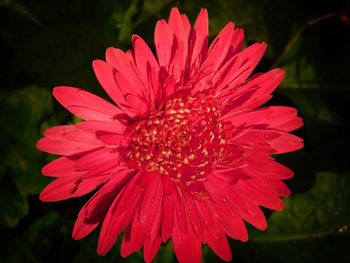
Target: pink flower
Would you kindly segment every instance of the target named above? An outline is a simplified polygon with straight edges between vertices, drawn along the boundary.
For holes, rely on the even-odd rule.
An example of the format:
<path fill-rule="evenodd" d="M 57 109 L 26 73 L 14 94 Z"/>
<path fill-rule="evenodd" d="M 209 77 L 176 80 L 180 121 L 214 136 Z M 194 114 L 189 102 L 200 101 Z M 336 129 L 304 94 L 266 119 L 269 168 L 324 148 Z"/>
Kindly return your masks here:
<path fill-rule="evenodd" d="M 303 147 L 302 139 L 287 133 L 300 127 L 302 122 L 294 108 L 277 106 L 257 108 L 270 99 L 273 91 L 283 79 L 284 70 L 278 69 L 250 76 L 265 51 L 266 43 L 257 43 L 243 50 L 243 30 L 230 23 L 226 25 L 208 48 L 208 21 L 207 10 L 201 10 L 192 30 L 187 17 L 173 7 L 168 22 L 161 20 L 156 25 L 154 39 L 157 59 L 145 42 L 137 34 L 132 37 L 133 50 L 125 52 L 111 47 L 106 50 L 106 61 L 94 60 L 93 67 L 98 80 L 115 104 L 110 103 L 84 90 L 70 87 L 56 87 L 53 92 L 56 99 L 69 111 L 85 120 L 75 125 L 67 125 L 48 128 L 37 146 L 40 150 L 63 156 L 46 165 L 42 170 L 43 175 L 58 177 L 41 192 L 40 199 L 47 202 L 81 196 L 98 189 L 80 211 L 73 230 L 73 239 L 81 239 L 102 223 L 97 249 L 98 254 L 104 255 L 109 251 L 122 231 L 126 228 L 121 247 L 121 255 L 125 257 L 143 247 L 144 259 L 148 262 L 152 261 L 160 245 L 171 238 L 179 262 L 200 262 L 202 243 L 207 244 L 218 256 L 227 261 L 232 258 L 226 235 L 238 240 L 247 241 L 248 237 L 243 219 L 263 231 L 266 227 L 266 220 L 259 206 L 281 211 L 284 205 L 278 196 L 288 196 L 291 192 L 281 180 L 293 177 L 293 172 L 277 162 L 269 155 L 293 151 Z"/>

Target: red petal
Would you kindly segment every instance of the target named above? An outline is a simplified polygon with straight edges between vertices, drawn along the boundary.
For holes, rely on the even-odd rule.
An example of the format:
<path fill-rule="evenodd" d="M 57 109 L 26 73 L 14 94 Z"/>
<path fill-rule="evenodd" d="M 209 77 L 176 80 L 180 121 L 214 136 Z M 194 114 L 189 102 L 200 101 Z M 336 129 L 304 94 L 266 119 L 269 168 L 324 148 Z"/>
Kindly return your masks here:
<path fill-rule="evenodd" d="M 241 217 L 251 224 L 257 228 L 261 230 L 265 230 L 267 226 L 267 223 L 264 215 L 258 206 L 253 204 L 247 200 L 243 199 L 239 194 L 233 191 L 229 197 L 229 200 L 231 204 L 237 208 L 237 210 Z"/>
<path fill-rule="evenodd" d="M 106 57 L 107 63 L 114 67 L 117 71 L 115 74 L 115 79 L 129 106 L 135 108 L 143 113 L 147 110 L 150 103 L 149 92 L 149 87 L 145 77 L 142 74 L 133 64 L 125 53 L 119 49 L 111 47 L 106 50 Z M 136 105 L 131 103 L 128 98 L 129 96 L 139 98 L 137 108 Z"/>
<path fill-rule="evenodd" d="M 77 160 L 74 166 L 77 170 L 90 170 L 98 168 L 102 166 L 104 166 L 109 162 L 115 160 L 119 158 L 119 153 L 120 152 L 115 149 L 111 148 L 101 148 L 94 151 L 85 155 L 81 158 Z"/>
<path fill-rule="evenodd" d="M 208 48 L 208 14 L 206 9 L 201 9 L 201 10 L 197 18 L 190 36 L 190 42 L 189 61 L 189 65 L 190 69 L 198 69 L 206 57 Z"/>
<path fill-rule="evenodd" d="M 159 177 L 155 175 L 154 174 L 153 179 L 149 185 L 147 187 L 144 194 L 142 203 L 140 207 L 140 222 L 142 223 L 148 220 L 155 220 L 154 218 L 150 219 L 149 217 L 151 213 L 154 208 L 154 206 L 158 206 L 161 207 L 163 196 L 163 188 Z"/>
<path fill-rule="evenodd" d="M 144 255 L 144 259 L 146 263 L 151 262 L 154 258 L 160 246 L 161 242 L 161 238 L 162 237 L 158 236 L 152 240 L 150 236 L 147 237 L 144 243 L 144 250 L 143 248 Z"/>
<path fill-rule="evenodd" d="M 295 108 L 280 106 L 274 106 L 270 107 L 266 107 L 257 109 L 253 111 L 247 113 L 237 114 L 231 118 L 231 122 L 237 127 L 241 126 L 268 129 L 275 129 L 289 132 L 300 127 L 302 124 L 301 118 L 297 117 L 297 111 Z"/>
<path fill-rule="evenodd" d="M 101 60 L 96 60 L 94 61 L 93 62 L 93 67 L 97 78 L 101 85 L 108 94 L 117 105 L 122 108 L 124 112 L 128 114 L 131 118 L 132 117 L 136 116 L 136 111 L 128 106 L 126 101 L 124 95 L 119 87 L 116 82 L 115 77 L 116 70 L 111 66 L 105 62 Z"/>
<path fill-rule="evenodd" d="M 41 193 L 39 197 L 41 201 L 48 202 L 57 201 L 80 196 L 84 195 L 92 191 L 98 187 L 106 181 L 110 175 L 106 173 L 99 176 L 87 178 L 84 176 L 77 176 L 61 177 L 56 179 L 47 186 L 45 188 Z"/>
<path fill-rule="evenodd" d="M 128 170 L 119 170 L 117 175 L 113 177 L 96 192 L 83 207 L 80 212 L 74 226 L 73 230 L 72 237 L 77 240 L 83 238 L 93 230 L 103 219 L 110 205 L 115 197 L 121 189 L 129 179 L 131 175 Z"/>
<path fill-rule="evenodd" d="M 75 170 L 75 168 L 73 167 L 76 162 L 77 158 L 67 157 L 63 157 L 57 158 L 57 159 L 49 163 L 42 168 L 42 171 L 43 175 L 55 177 L 75 176 L 77 175 L 79 176 L 84 174 L 85 172 Z"/>
<path fill-rule="evenodd" d="M 206 230 L 201 216 L 195 203 L 194 199 L 186 194 L 185 196 L 184 194 L 184 201 L 189 219 L 191 221 L 193 229 L 195 233 L 201 242 L 204 243 L 206 242 Z"/>
<path fill-rule="evenodd" d="M 173 33 L 166 22 L 163 20 L 161 20 L 157 22 L 154 35 L 154 41 L 158 60 L 160 67 L 163 67 L 167 71 L 170 64 L 170 63 L 173 47 Z"/>
<path fill-rule="evenodd" d="M 169 26 L 172 30 L 175 36 L 175 40 L 177 44 L 177 48 L 174 55 L 173 66 L 173 71 L 174 77 L 176 82 L 180 83 L 180 85 L 184 85 L 185 78 L 185 72 L 187 71 L 188 55 L 188 50 L 190 31 L 190 27 L 188 23 L 188 19 L 186 22 L 186 16 L 183 17 L 179 12 L 177 8 L 172 8 L 169 18 Z"/>
<path fill-rule="evenodd" d="M 201 243 L 194 233 L 192 228 L 190 225 L 186 234 L 179 229 L 174 228 L 173 233 L 173 238 L 172 238 L 174 250 L 179 263 L 190 263 L 188 262 L 194 263 L 198 262 L 197 263 L 201 262 Z"/>
<path fill-rule="evenodd" d="M 86 120 L 102 120 L 107 121 L 113 119 L 116 115 L 121 114 L 125 114 L 119 109 L 110 103 L 95 95 L 86 91 L 79 89 L 80 88 L 66 87 L 63 86 L 54 88 L 53 94 L 58 101 L 66 108 L 74 114 Z"/>
<path fill-rule="evenodd" d="M 163 180 L 164 191 L 163 200 L 163 207 L 162 212 L 163 210 L 162 227 L 162 235 L 164 244 L 171 235 L 173 226 L 174 214 L 174 208 L 176 200 L 175 193 L 174 183 L 169 180 L 168 178 L 164 177 Z"/>
<path fill-rule="evenodd" d="M 101 146 L 99 145 L 92 145 L 80 143 L 76 143 L 72 141 L 61 141 L 55 140 L 48 138 L 44 138 L 40 139 L 37 143 L 36 147 L 42 151 L 54 154 L 61 155 L 71 155 L 80 153 L 99 148 Z"/>
<path fill-rule="evenodd" d="M 230 46 L 228 51 L 226 57 L 223 62 L 222 65 L 224 64 L 235 55 L 241 51 L 243 47 L 244 41 L 244 33 L 243 29 L 239 28 L 236 28 L 232 39 L 231 46 Z"/>
<path fill-rule="evenodd" d="M 230 261 L 232 257 L 230 247 L 226 237 L 224 234 L 220 233 L 218 237 L 216 237 L 208 233 L 207 236 L 207 242 L 209 246 L 219 257 L 225 261 Z"/>
<path fill-rule="evenodd" d="M 100 137 L 101 141 L 102 141 L 106 144 L 110 146 L 120 147 L 121 146 L 126 146 L 128 145 L 125 136 L 121 134 L 105 134 Z"/>
<path fill-rule="evenodd" d="M 241 193 L 243 199 L 243 195 L 244 196 L 253 203 L 257 205 L 261 205 L 270 209 L 277 210 L 282 210 L 284 206 L 284 205 L 278 196 L 274 194 L 267 188 L 256 184 L 253 179 L 248 181 L 244 180 L 238 181 L 233 187 L 237 193 Z"/>
<path fill-rule="evenodd" d="M 123 134 L 125 130 L 126 126 L 120 122 L 118 121 L 109 122 L 103 121 L 88 121 L 84 122 L 81 122 L 76 124 L 75 126 L 80 129 L 81 129 L 94 133 L 99 132 L 97 133 L 103 132 L 121 134 Z"/>
<path fill-rule="evenodd" d="M 294 174 L 290 169 L 275 161 L 272 157 L 264 155 L 258 154 L 249 154 L 249 156 L 247 159 L 248 166 L 244 167 L 242 170 L 251 176 L 265 177 L 269 177 L 277 179 L 287 179 L 291 178 Z"/>
<path fill-rule="evenodd" d="M 152 52 L 148 46 L 142 38 L 136 35 L 132 35 L 132 41 L 134 49 L 135 58 L 135 62 L 139 70 L 143 74 L 144 78 L 148 80 L 149 90 L 148 94 L 150 99 L 150 103 L 158 104 L 158 98 L 161 92 L 159 88 L 159 76 L 160 70 L 159 65 Z"/>
<path fill-rule="evenodd" d="M 214 72 L 219 68 L 227 54 L 231 45 L 233 39 L 234 31 L 234 24 L 231 22 L 225 26 L 213 41 L 209 48 L 208 55 L 203 65 L 204 66 L 211 65 L 210 69 Z"/>
<path fill-rule="evenodd" d="M 139 184 L 141 179 L 143 178 L 147 179 L 147 174 L 141 171 L 140 171 L 126 184 L 123 190 L 119 193 L 117 197 L 113 202 L 107 213 L 102 226 L 99 238 L 97 250 L 98 254 L 105 255 L 110 249 L 113 246 L 122 230 L 127 226 L 128 226 L 135 214 L 136 208 L 139 202 L 141 195 L 143 191 L 142 189 L 143 185 Z"/>
<path fill-rule="evenodd" d="M 226 87 L 226 85 L 232 84 L 236 85 L 240 84 L 247 79 L 254 69 L 260 60 L 264 53 L 266 49 L 266 43 L 257 43 L 250 46 L 230 59 L 225 65 L 223 65 L 219 72 L 221 72 L 219 83 L 218 90 L 220 90 Z"/>
<path fill-rule="evenodd" d="M 275 154 L 276 153 L 284 153 L 294 151 L 303 148 L 303 140 L 300 138 L 294 135 L 288 133 L 282 132 L 281 131 L 281 136 L 269 142 L 270 146 L 276 150 Z"/>
<path fill-rule="evenodd" d="M 284 76 L 285 72 L 280 69 L 273 69 L 268 72 L 255 77 L 250 78 L 246 83 L 233 90 L 232 89 L 228 89 L 223 93 L 218 96 L 222 98 L 221 99 L 229 101 L 228 106 L 223 111 L 224 115 L 221 119 L 228 119 L 242 111 L 248 111 L 257 107 L 261 105 L 270 99 L 272 91 L 277 87 L 282 80 Z"/>

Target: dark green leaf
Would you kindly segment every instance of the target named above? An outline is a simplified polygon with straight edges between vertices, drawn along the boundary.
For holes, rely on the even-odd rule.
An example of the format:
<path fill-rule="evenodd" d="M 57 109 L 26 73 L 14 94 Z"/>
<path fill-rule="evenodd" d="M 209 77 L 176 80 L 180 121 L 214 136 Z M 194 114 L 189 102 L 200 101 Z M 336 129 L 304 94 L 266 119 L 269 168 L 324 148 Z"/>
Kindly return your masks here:
<path fill-rule="evenodd" d="M 343 242 L 350 237 L 350 174 L 344 174 L 342 175 L 329 172 L 323 172 L 318 174 L 316 183 L 312 189 L 308 192 L 303 194 L 298 194 L 284 199 L 285 209 L 281 212 L 274 212 L 268 220 L 268 226 L 267 230 L 263 232 L 257 231 L 251 231 L 251 238 L 259 247 L 263 252 L 282 262 L 341 262 L 347 256 L 348 245 Z"/>

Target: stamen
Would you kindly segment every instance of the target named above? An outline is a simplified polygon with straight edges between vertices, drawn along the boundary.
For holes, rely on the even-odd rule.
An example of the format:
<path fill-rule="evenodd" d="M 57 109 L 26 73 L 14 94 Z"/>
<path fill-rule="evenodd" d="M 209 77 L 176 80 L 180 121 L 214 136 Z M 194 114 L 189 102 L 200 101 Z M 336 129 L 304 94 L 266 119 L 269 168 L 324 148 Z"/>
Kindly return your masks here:
<path fill-rule="evenodd" d="M 161 174 L 169 177 L 176 183 L 181 183 L 188 187 L 192 186 L 195 182 L 200 183 L 207 181 L 206 175 L 215 169 L 217 163 L 224 158 L 226 138 L 224 125 L 220 120 L 220 105 L 216 99 L 211 94 L 200 94 L 196 97 L 188 96 L 184 98 L 176 98 L 168 100 L 163 104 L 164 109 L 152 113 L 146 118 L 132 125 L 126 132 L 127 137 L 130 138 L 129 145 L 123 155 L 124 161 L 128 164 L 130 169 L 139 169 L 141 166 L 150 171 L 157 171 Z"/>

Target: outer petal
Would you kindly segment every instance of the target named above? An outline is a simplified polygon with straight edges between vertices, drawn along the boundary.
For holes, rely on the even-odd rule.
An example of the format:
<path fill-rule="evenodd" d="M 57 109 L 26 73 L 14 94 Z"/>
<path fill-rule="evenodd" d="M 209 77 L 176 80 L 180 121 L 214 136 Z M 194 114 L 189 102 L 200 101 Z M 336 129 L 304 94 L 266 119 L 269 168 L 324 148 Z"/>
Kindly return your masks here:
<path fill-rule="evenodd" d="M 249 111 L 261 105 L 270 99 L 272 96 L 270 95 L 279 84 L 282 80 L 285 74 L 284 70 L 278 69 L 273 69 L 266 73 L 254 76 L 248 81 L 244 84 L 238 87 L 233 89 L 229 88 L 224 91 L 218 93 L 218 97 L 224 101 L 226 101 L 227 105 L 222 111 L 223 115 L 221 119 L 229 120 L 232 116 L 244 111 Z"/>
<path fill-rule="evenodd" d="M 83 119 L 88 120 L 102 120 L 106 121 L 114 119 L 119 115 L 125 114 L 115 106 L 97 96 L 93 95 L 93 94 L 78 88 L 68 87 L 63 86 L 54 88 L 53 94 L 58 101 L 66 108 L 74 114 Z"/>
<path fill-rule="evenodd" d="M 146 112 L 149 107 L 150 103 L 149 91 L 150 91 L 148 84 L 142 73 L 136 68 L 125 53 L 119 49 L 109 47 L 106 52 L 106 57 L 107 63 L 111 65 L 117 71 L 114 76 L 116 81 L 119 88 L 123 94 L 126 101 L 131 107 L 136 109 L 141 112 L 139 114 Z M 137 104 L 133 103 L 136 99 Z"/>
<path fill-rule="evenodd" d="M 114 199 L 121 189 L 130 178 L 131 174 L 128 170 L 119 170 L 117 174 L 115 175 L 94 194 L 90 199 L 83 207 L 80 211 L 77 219 L 74 226 L 72 237 L 77 240 L 83 238 L 96 228 L 98 224 L 102 221 L 110 205 Z"/>
<path fill-rule="evenodd" d="M 218 72 L 216 79 L 217 79 L 214 83 L 218 82 L 217 91 L 218 91 L 224 88 L 228 85 L 238 85 L 244 82 L 249 76 L 251 74 L 263 55 L 266 49 L 266 43 L 255 43 L 233 57 L 224 65 L 222 67 Z"/>
<path fill-rule="evenodd" d="M 147 81 L 149 86 L 149 92 L 150 102 L 152 106 L 159 105 L 161 98 L 162 93 L 160 87 L 162 80 L 160 77 L 160 70 L 159 65 L 152 52 L 148 46 L 141 37 L 133 34 L 132 39 L 132 44 L 133 42 L 135 61 L 136 65 Z"/>
<path fill-rule="evenodd" d="M 75 169 L 80 170 L 89 170 L 96 169 L 100 167 L 106 166 L 106 164 L 113 161 L 114 160 L 118 160 L 119 158 L 119 151 L 114 148 L 101 148 L 84 155 L 83 157 L 76 161 L 74 165 Z"/>
<path fill-rule="evenodd" d="M 190 32 L 190 26 L 187 17 L 180 14 L 177 8 L 172 8 L 169 18 L 169 26 L 172 30 L 174 32 L 175 40 L 177 47 L 176 51 L 174 55 L 173 69 L 173 73 L 175 78 L 175 81 L 180 83 L 180 85 L 184 85 L 185 77 L 186 72 L 187 74 L 188 53 L 188 49 Z"/>
<path fill-rule="evenodd" d="M 41 192 L 40 196 L 40 200 L 46 202 L 50 202 L 57 201 L 80 196 L 84 195 L 92 191 L 101 185 L 109 178 L 110 174 L 107 172 L 98 176 L 86 178 L 86 176 L 77 176 L 61 177 L 57 179 L 52 182 Z"/>
<path fill-rule="evenodd" d="M 84 171 L 78 171 L 74 168 L 74 164 L 75 164 L 78 157 L 68 157 L 65 156 L 58 158 L 44 166 L 42 170 L 43 175 L 55 177 L 62 177 L 71 176 L 82 175 L 86 172 Z"/>
<path fill-rule="evenodd" d="M 37 143 L 36 147 L 42 151 L 54 154 L 61 155 L 68 155 L 79 154 L 95 149 L 99 148 L 101 145 L 92 145 L 81 143 L 77 143 L 69 140 L 65 141 L 59 140 L 54 140 L 46 137 L 41 139 L 37 142 Z"/>
<path fill-rule="evenodd" d="M 207 56 L 208 46 L 208 14 L 206 9 L 201 9 L 201 10 L 196 20 L 195 24 L 191 33 L 190 42 L 189 60 L 190 76 L 193 74 L 195 69 L 198 69 Z"/>
<path fill-rule="evenodd" d="M 214 40 L 210 46 L 208 53 L 208 55 L 203 65 L 204 67 L 211 66 L 210 69 L 211 67 L 212 72 L 215 72 L 220 66 L 224 60 L 231 46 L 234 34 L 234 24 L 231 22 L 224 27 Z"/>
<path fill-rule="evenodd" d="M 182 231 L 177 228 L 176 229 L 176 224 L 174 224 L 173 235 L 172 242 L 173 240 L 173 245 L 176 256 L 180 263 L 199 263 L 201 260 L 201 242 L 196 236 L 190 224 L 189 225 L 187 233 L 182 232 Z"/>
<path fill-rule="evenodd" d="M 139 171 L 125 186 L 115 199 L 111 205 L 107 213 L 102 226 L 100 234 L 98 243 L 97 252 L 102 255 L 106 254 L 114 244 L 122 230 L 128 226 L 133 218 L 143 192 L 149 180 L 147 176 L 144 171 Z"/>
<path fill-rule="evenodd" d="M 266 107 L 257 109 L 251 112 L 239 114 L 235 115 L 231 120 L 232 124 L 233 124 L 237 127 L 241 126 L 265 129 L 275 129 L 288 132 L 296 129 L 303 125 L 302 119 L 296 116 L 298 111 L 294 108 L 281 106 L 273 106 L 271 107 Z"/>
<path fill-rule="evenodd" d="M 229 244 L 225 235 L 221 233 L 220 233 L 218 237 L 212 235 L 208 233 L 207 236 L 207 242 L 210 248 L 221 258 L 226 261 L 230 261 L 232 256 L 231 257 L 231 252 Z"/>
<path fill-rule="evenodd" d="M 157 22 L 154 35 L 154 41 L 158 60 L 160 67 L 167 72 L 169 70 L 169 66 L 172 58 L 175 51 L 175 48 L 173 44 L 174 38 L 173 32 L 166 22 L 163 20 L 161 20 Z"/>
<path fill-rule="evenodd" d="M 132 118 L 138 114 L 137 110 L 134 109 L 129 106 L 123 93 L 120 88 L 117 84 L 115 77 L 117 71 L 111 66 L 105 62 L 101 60 L 94 60 L 93 63 L 93 67 L 97 78 L 101 85 L 107 93 L 112 99 L 126 114 Z"/>

